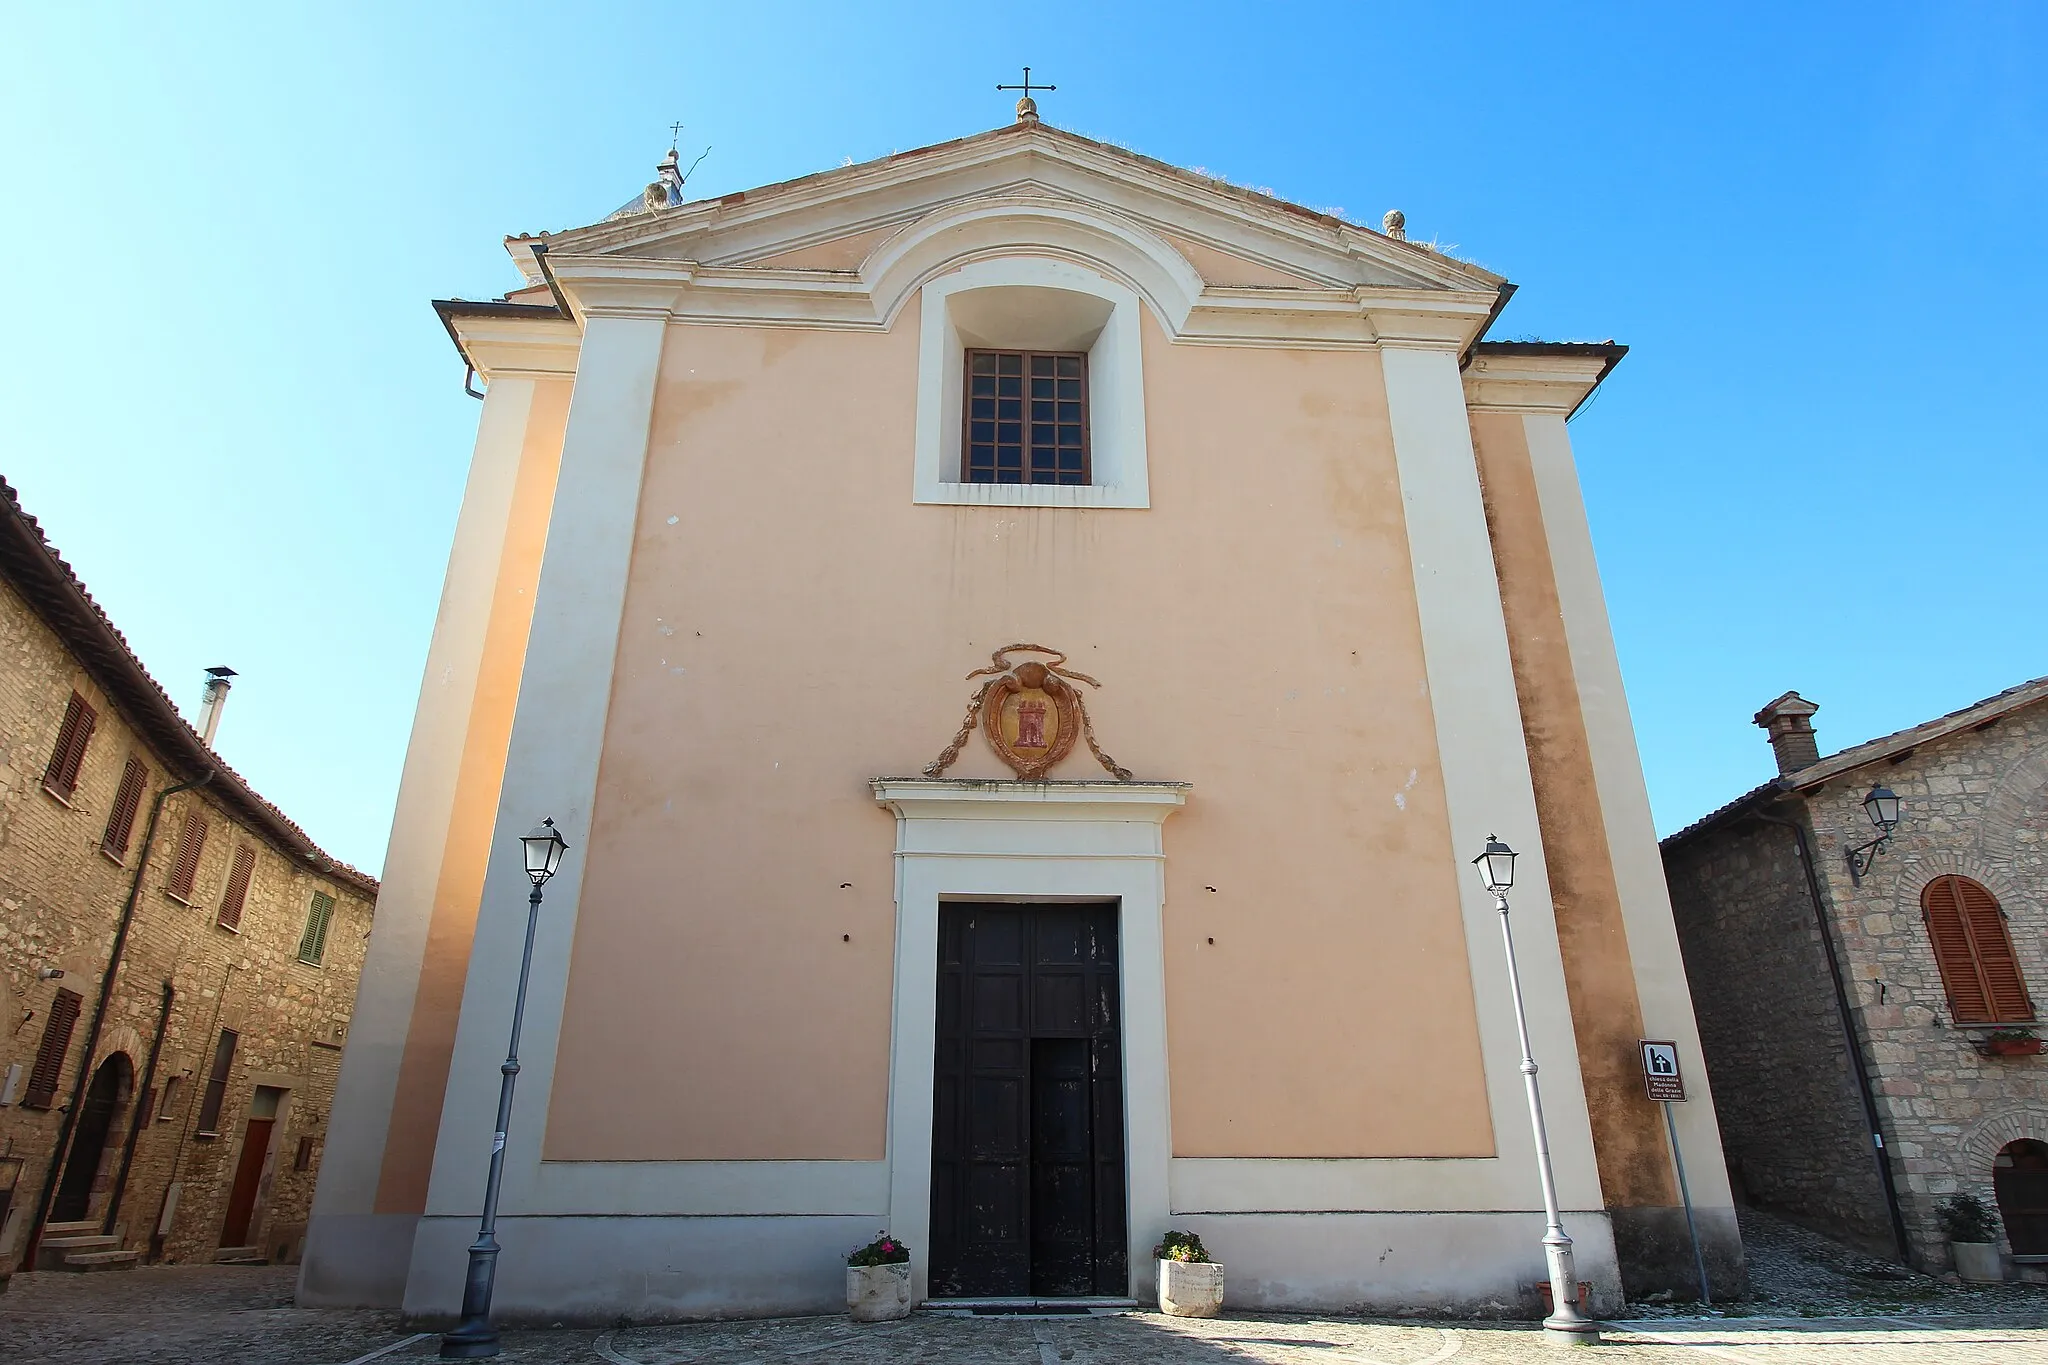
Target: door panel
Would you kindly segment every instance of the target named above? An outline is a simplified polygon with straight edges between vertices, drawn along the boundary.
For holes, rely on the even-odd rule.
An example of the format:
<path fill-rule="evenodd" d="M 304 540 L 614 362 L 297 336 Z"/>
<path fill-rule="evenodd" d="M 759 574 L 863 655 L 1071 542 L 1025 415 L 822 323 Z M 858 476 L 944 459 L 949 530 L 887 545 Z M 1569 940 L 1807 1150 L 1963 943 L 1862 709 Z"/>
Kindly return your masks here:
<path fill-rule="evenodd" d="M 247 1123 L 243 1145 L 232 1187 L 220 1245 L 227 1247 L 246 1246 L 261 1174 L 267 1157 L 273 1118 L 250 1118 Z"/>
<path fill-rule="evenodd" d="M 934 1297 L 1121 1294 L 1127 1291 L 1116 921 L 1113 906 L 948 905 L 941 908 L 935 1063 L 931 1291 Z"/>

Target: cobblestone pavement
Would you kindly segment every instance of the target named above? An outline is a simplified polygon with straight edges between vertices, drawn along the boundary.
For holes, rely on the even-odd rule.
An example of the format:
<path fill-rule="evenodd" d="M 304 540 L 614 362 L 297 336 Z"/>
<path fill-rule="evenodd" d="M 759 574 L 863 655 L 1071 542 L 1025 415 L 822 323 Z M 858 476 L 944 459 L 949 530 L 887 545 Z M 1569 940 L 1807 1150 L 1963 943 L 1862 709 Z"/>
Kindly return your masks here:
<path fill-rule="evenodd" d="M 1379 1322 L 1335 1316 L 1245 1315 L 1203 1322 L 1136 1313 L 1092 1318 L 962 1318 L 922 1315 L 901 1323 L 858 1328 L 839 1317 L 627 1328 L 507 1331 L 503 1360 L 537 1365 L 1446 1365 L 1527 1365 L 1561 1358 L 1529 1324 Z M 435 1358 L 436 1338 L 410 1330 L 389 1312 L 300 1309 L 292 1305 L 293 1267 L 148 1267 L 119 1273 L 19 1275 L 0 1300 L 0 1361 L 21 1365 L 406 1365 Z M 1638 1320 L 1611 1326 L 1599 1350 L 1565 1358 L 1664 1365 L 2048 1365 L 2048 1313 L 1938 1317 L 1921 1314 L 1819 1319 L 1755 1318 Z"/>

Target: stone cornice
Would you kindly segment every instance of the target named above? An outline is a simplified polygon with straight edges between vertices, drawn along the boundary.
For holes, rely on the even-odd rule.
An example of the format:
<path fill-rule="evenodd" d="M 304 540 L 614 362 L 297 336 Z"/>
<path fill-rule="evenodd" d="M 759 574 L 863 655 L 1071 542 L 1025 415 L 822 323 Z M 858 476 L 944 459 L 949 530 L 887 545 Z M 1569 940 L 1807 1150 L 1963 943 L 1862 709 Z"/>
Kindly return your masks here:
<path fill-rule="evenodd" d="M 1468 407 L 1474 411 L 1506 411 L 1567 417 L 1578 409 L 1625 352 L 1627 347 L 1604 344 L 1483 343 L 1476 349 L 1463 375 Z"/>
<path fill-rule="evenodd" d="M 902 818 L 935 818 L 1064 820 L 1090 814 L 1099 819 L 1104 808 L 1116 808 L 1119 819 L 1160 823 L 1185 804 L 1192 785 L 1184 782 L 1050 781 L 1042 782 L 990 779 L 879 777 L 870 783 L 876 801 Z"/>

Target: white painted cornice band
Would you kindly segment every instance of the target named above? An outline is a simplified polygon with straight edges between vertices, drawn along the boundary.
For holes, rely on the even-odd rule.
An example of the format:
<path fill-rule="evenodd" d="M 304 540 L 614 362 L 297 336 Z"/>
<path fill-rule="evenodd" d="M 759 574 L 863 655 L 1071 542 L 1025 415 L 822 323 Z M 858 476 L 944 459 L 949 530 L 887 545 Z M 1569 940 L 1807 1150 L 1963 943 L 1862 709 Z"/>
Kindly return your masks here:
<path fill-rule="evenodd" d="M 1185 803 L 1193 785 L 1183 782 L 1052 781 L 1030 782 L 1013 780 L 884 778 L 870 782 L 876 801 L 904 819 L 1045 819 L 1049 820 L 1112 819 L 1161 823 Z"/>
<path fill-rule="evenodd" d="M 1468 407 L 1474 411 L 1502 411 L 1567 416 L 1583 402 L 1609 368 L 1612 360 L 1604 356 L 1498 356 L 1476 355 L 1462 377 Z"/>
<path fill-rule="evenodd" d="M 451 323 L 465 355 L 487 382 L 498 377 L 557 378 L 575 375 L 581 347 L 581 328 L 568 319 L 494 317 L 487 314 L 455 315 Z"/>

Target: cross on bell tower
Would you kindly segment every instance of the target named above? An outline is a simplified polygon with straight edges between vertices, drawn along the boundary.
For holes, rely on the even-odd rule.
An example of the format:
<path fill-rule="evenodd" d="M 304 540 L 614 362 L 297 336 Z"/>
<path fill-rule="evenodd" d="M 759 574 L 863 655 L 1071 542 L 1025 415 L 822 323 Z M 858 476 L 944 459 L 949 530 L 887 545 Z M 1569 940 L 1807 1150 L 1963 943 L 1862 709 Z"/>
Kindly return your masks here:
<path fill-rule="evenodd" d="M 1023 93 L 1016 106 L 1017 119 L 1021 122 L 1038 120 L 1037 103 L 1030 96 L 1034 89 L 1044 92 L 1057 90 L 1056 85 L 1048 84 L 1034 85 L 1031 81 L 1031 68 L 1026 65 L 1023 69 L 1023 81 L 1021 85 L 1007 85 L 998 83 L 997 91 L 1019 90 Z"/>

